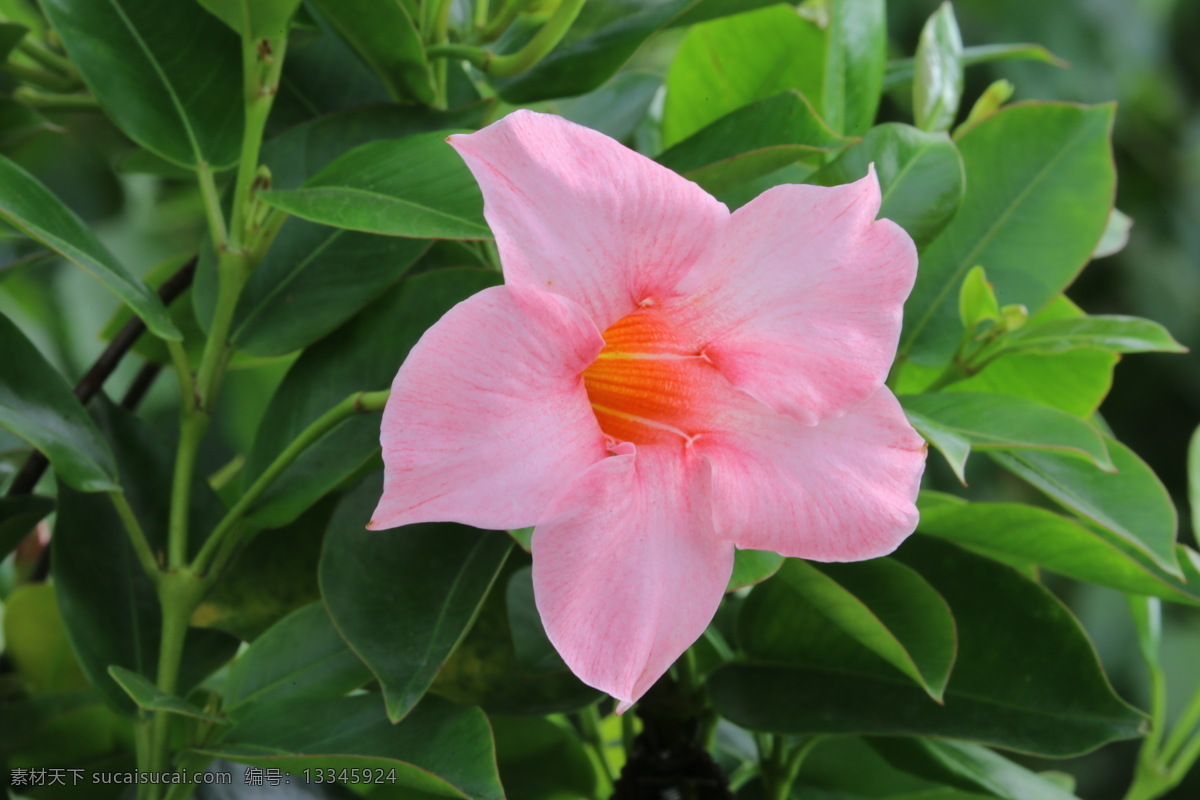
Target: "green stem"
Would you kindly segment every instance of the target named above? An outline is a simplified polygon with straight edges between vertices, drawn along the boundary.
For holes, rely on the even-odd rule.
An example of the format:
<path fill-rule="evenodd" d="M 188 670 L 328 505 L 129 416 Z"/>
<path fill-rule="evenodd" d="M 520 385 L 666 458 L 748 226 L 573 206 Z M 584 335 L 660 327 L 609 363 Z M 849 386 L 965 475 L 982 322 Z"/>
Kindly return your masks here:
<path fill-rule="evenodd" d="M 0 64 L 0 69 L 26 83 L 54 92 L 70 92 L 79 88 L 79 82 L 75 80 L 66 78 L 40 68 L 28 66 L 11 62 Z"/>
<path fill-rule="evenodd" d="M 101 107 L 96 99 L 87 93 L 70 94 L 47 93 L 25 86 L 15 88 L 12 95 L 14 100 L 29 108 L 48 111 L 99 111 Z"/>
<path fill-rule="evenodd" d="M 151 758 L 153 727 L 154 723 L 152 718 L 139 718 L 134 724 L 134 735 L 136 755 L 136 762 L 139 766 L 150 763 Z M 137 800 L 150 800 L 155 788 L 153 784 L 138 784 L 137 791 Z"/>
<path fill-rule="evenodd" d="M 282 472 L 306 450 L 331 430 L 346 419 L 357 414 L 382 411 L 390 392 L 384 390 L 375 392 L 358 392 L 347 397 L 304 429 L 266 469 L 239 499 L 217 526 L 195 559 L 193 567 L 198 574 L 205 575 L 222 545 L 223 540 L 232 533 L 242 517 Z"/>
<path fill-rule="evenodd" d="M 512 54 L 494 56 L 489 63 L 487 71 L 497 77 L 511 77 L 528 70 L 549 54 L 562 39 L 576 19 L 586 0 L 561 0 L 551 17 L 526 45 L 517 52 Z"/>
<path fill-rule="evenodd" d="M 257 191 L 256 183 L 261 147 L 268 118 L 277 92 L 287 44 L 286 36 L 243 41 L 244 98 L 245 104 L 245 127 L 237 173 L 228 247 L 237 254 L 251 248 L 253 244 L 246 241 L 247 227 L 250 217 L 247 213 Z"/>
<path fill-rule="evenodd" d="M 600 766 L 602 771 L 610 786 L 615 785 L 615 777 L 612 767 L 605 753 L 604 744 L 600 731 L 600 718 L 597 706 L 593 704 L 582 709 L 578 715 L 581 730 L 585 744 L 591 749 Z"/>
<path fill-rule="evenodd" d="M 1200 725 L 1200 687 L 1198 687 L 1181 716 L 1174 730 L 1162 748 L 1161 757 L 1164 762 L 1170 762 L 1176 759 L 1187 745 L 1189 738 L 1195 733 Z"/>
<path fill-rule="evenodd" d="M 149 544 L 148 540 L 125 495 L 122 491 L 114 491 L 108 493 L 111 500 L 130 538 L 132 546 L 145 573 L 152 581 L 157 582 L 160 576 L 159 565 Z"/>
<path fill-rule="evenodd" d="M 191 571 L 184 569 L 164 574 L 158 592 L 162 613 L 162 624 L 156 685 L 164 694 L 173 695 L 177 692 L 179 671 L 190 617 L 202 595 L 203 587 Z M 165 711 L 156 711 L 153 720 L 149 771 L 158 772 L 168 771 L 170 758 L 170 732 L 173 715 Z M 162 787 L 156 787 L 153 796 L 160 796 Z"/>
<path fill-rule="evenodd" d="M 196 173 L 210 234 L 215 252 L 219 252 L 227 246 L 228 234 L 218 193 L 216 188 L 214 175 L 209 165 L 201 160 L 196 166 Z"/>
<path fill-rule="evenodd" d="M 168 552 L 167 564 L 169 569 L 177 569 L 186 564 L 191 490 L 196 460 L 200 444 L 207 429 L 209 417 L 202 411 L 189 410 L 185 408 L 181 420 L 181 428 L 174 469 L 168 529 Z"/>
<path fill-rule="evenodd" d="M 483 41 L 492 41 L 499 37 L 516 19 L 524 9 L 530 5 L 531 0 L 509 0 L 495 20 L 483 30 L 481 37 Z"/>
<path fill-rule="evenodd" d="M 19 51 L 39 63 L 46 68 L 71 78 L 77 77 L 77 72 L 72 62 L 43 45 L 27 36 L 21 40 L 17 47 Z"/>
<path fill-rule="evenodd" d="M 447 58 L 465 60 L 486 73 L 492 55 L 490 51 L 469 45 L 459 44 L 439 44 L 429 46 L 426 51 L 427 57 L 431 59 L 443 59 Z"/>

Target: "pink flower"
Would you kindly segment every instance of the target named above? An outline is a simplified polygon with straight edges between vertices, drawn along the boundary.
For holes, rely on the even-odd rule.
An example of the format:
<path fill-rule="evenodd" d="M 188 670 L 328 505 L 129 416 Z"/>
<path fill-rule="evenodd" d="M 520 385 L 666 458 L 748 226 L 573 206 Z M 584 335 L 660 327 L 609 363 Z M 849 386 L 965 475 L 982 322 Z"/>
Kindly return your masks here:
<path fill-rule="evenodd" d="M 793 184 L 772 188 L 733 214 L 699 187 L 597 132 L 549 115 L 520 110 L 477 133 L 449 137 L 479 182 L 504 269 L 505 285 L 481 292 L 452 309 L 422 337 L 399 371 L 382 421 L 385 491 L 369 528 L 383 528 L 427 521 L 454 521 L 485 528 L 536 527 L 532 542 L 535 597 L 548 636 L 581 680 L 620 699 L 622 711 L 639 698 L 704 631 L 718 607 L 731 573 L 735 546 L 822 561 L 861 560 L 890 553 L 913 529 L 926 448 L 883 383 L 896 351 L 902 308 L 916 275 L 915 246 L 899 225 L 875 219 L 881 200 L 876 175 L 834 189 Z"/>

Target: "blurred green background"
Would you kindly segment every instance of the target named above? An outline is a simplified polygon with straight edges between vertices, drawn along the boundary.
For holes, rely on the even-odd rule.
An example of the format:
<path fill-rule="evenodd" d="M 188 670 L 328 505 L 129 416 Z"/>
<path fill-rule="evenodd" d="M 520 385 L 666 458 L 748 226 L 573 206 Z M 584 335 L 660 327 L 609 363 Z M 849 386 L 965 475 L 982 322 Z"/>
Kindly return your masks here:
<path fill-rule="evenodd" d="M 1135 221 L 1124 251 L 1092 264 L 1068 294 L 1088 312 L 1145 316 L 1165 324 L 1192 352 L 1183 356 L 1153 354 L 1130 357 L 1117 369 L 1115 385 L 1101 412 L 1115 433 L 1152 465 L 1174 496 L 1181 515 L 1181 539 L 1196 545 L 1186 498 L 1186 443 L 1200 420 L 1200 52 L 1200 2 L 1196 0 L 959 0 L 955 6 L 966 45 L 1024 41 L 1043 44 L 1071 65 L 1066 70 L 1035 62 L 1002 62 L 970 69 L 964 106 L 968 107 L 989 82 L 1004 77 L 1016 85 L 1015 101 L 1049 98 L 1090 103 L 1119 100 L 1115 142 L 1119 181 L 1117 206 Z M 31 170 L 89 222 L 128 266 L 143 273 L 168 258 L 192 252 L 202 233 L 202 210 L 191 182 L 141 173 L 145 166 L 129 159 L 132 146 L 98 114 L 68 113 L 37 117 L 10 100 L 0 101 L 0 127 L 13 133 L 0 140 L 0 150 Z M 105 345 L 98 334 L 116 308 L 112 296 L 82 273 L 38 256 L 38 249 L 6 235 L 0 241 L 0 311 L 13 318 L 72 381 L 79 377 Z M 1091 633 L 1116 686 L 1128 699 L 1145 706 L 1145 681 L 1123 596 L 1105 589 L 1064 583 L 1053 587 L 1066 595 Z M 271 391 L 288 364 L 286 358 L 240 370 L 231 375 L 219 422 L 226 441 L 213 440 L 200 465 L 208 473 L 220 468 L 234 449 L 246 450 Z M 1195 686 L 1200 662 L 1200 619 L 1191 608 L 1166 607 L 1166 662 L 1173 705 L 1182 705 Z M 1098 800 L 1123 796 L 1137 744 L 1129 741 L 1067 764 L 1046 763 L 1039 768 L 1069 769 L 1078 776 L 1080 795 Z M 907 0 L 889 3 L 891 43 L 897 56 L 912 54 L 922 23 L 939 4 L 933 0 Z M 160 416 L 163 435 L 173 435 L 170 381 L 160 381 L 143 409 L 151 419 Z M 637 68 L 664 71 L 678 36 L 669 34 L 637 56 Z M 20 466 L 17 440 L 0 431 L 0 478 Z M 113 378 L 109 391 L 119 396 L 138 368 L 131 360 Z M 1195 771 L 1171 798 L 1200 798 L 1200 777 Z M 907 118 L 898 95 L 883 108 L 883 117 Z"/>

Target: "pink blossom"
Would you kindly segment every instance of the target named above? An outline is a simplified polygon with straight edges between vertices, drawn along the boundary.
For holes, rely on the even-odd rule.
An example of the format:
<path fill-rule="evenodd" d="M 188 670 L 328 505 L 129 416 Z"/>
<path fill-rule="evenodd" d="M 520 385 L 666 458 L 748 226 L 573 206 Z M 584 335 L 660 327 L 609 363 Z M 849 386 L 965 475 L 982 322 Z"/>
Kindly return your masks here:
<path fill-rule="evenodd" d="M 913 529 L 926 448 L 883 383 L 896 351 L 903 304 L 915 279 L 914 243 L 897 224 L 876 218 L 881 199 L 875 172 L 855 183 L 831 188 L 777 185 L 734 213 L 697 186 L 601 134 L 550 115 L 519 110 L 478 133 L 449 137 L 482 187 L 506 282 L 458 304 L 425 334 L 398 372 L 382 423 L 385 489 L 370 528 L 443 520 L 502 530 L 536 525 L 532 541 L 534 593 L 547 634 L 570 668 L 585 682 L 620 699 L 622 711 L 639 698 L 706 629 L 726 589 L 736 546 L 822 561 L 861 560 L 889 554 Z"/>

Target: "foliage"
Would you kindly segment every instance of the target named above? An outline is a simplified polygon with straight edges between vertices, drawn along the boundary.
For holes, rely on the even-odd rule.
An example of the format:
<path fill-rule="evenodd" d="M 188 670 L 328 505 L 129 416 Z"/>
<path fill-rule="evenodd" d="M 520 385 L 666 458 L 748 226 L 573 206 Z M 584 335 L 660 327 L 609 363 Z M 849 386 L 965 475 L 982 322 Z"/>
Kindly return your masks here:
<path fill-rule="evenodd" d="M 138 785 L 139 800 L 204 796 L 194 773 L 237 765 L 290 772 L 309 796 L 423 797 L 597 798 L 631 789 L 653 743 L 685 757 L 677 782 L 725 781 L 739 798 L 987 797 L 1057 800 L 1075 796 L 1074 781 L 1046 763 L 1140 738 L 1128 800 L 1165 796 L 1200 758 L 1200 695 L 1181 701 L 1166 659 L 1160 618 L 1196 629 L 1200 553 L 1180 540 L 1174 500 L 1152 469 L 1098 415 L 1119 356 L 1183 351 L 1164 326 L 1103 303 L 1090 315 L 1062 294 L 1092 260 L 1116 253 L 1154 274 L 1157 259 L 1114 205 L 1123 134 L 1145 122 L 1094 95 L 1008 102 L 1066 79 L 1047 49 L 982 39 L 989 13 L 1018 35 L 1022 15 L 969 2 L 920 9 L 885 1 L 639 0 L 176 0 L 168 14 L 154 0 L 0 0 L 0 257 L 0 600 L 0 754 L 12 797 L 122 797 L 122 785 L 34 786 L 34 769 L 181 771 L 186 783 Z M 519 104 L 557 112 L 617 137 L 736 207 L 777 183 L 844 184 L 876 171 L 883 210 L 917 242 L 921 263 L 890 384 L 931 449 L 917 533 L 891 557 L 857 564 L 815 564 L 744 550 L 715 623 L 635 710 L 616 718 L 612 703 L 572 677 L 542 631 L 529 580 L 528 535 L 429 523 L 383 533 L 364 532 L 379 485 L 378 417 L 395 371 L 425 329 L 456 303 L 502 279 L 477 186 L 444 137 L 494 121 Z M 1080 624 L 1070 604 L 1079 597 L 1126 597 L 1144 666 L 1113 689 L 1102 630 Z M 1200 507 L 1200 438 L 1191 445 L 1190 508 Z M 234 796 L 261 796 L 262 787 L 236 786 Z"/>

